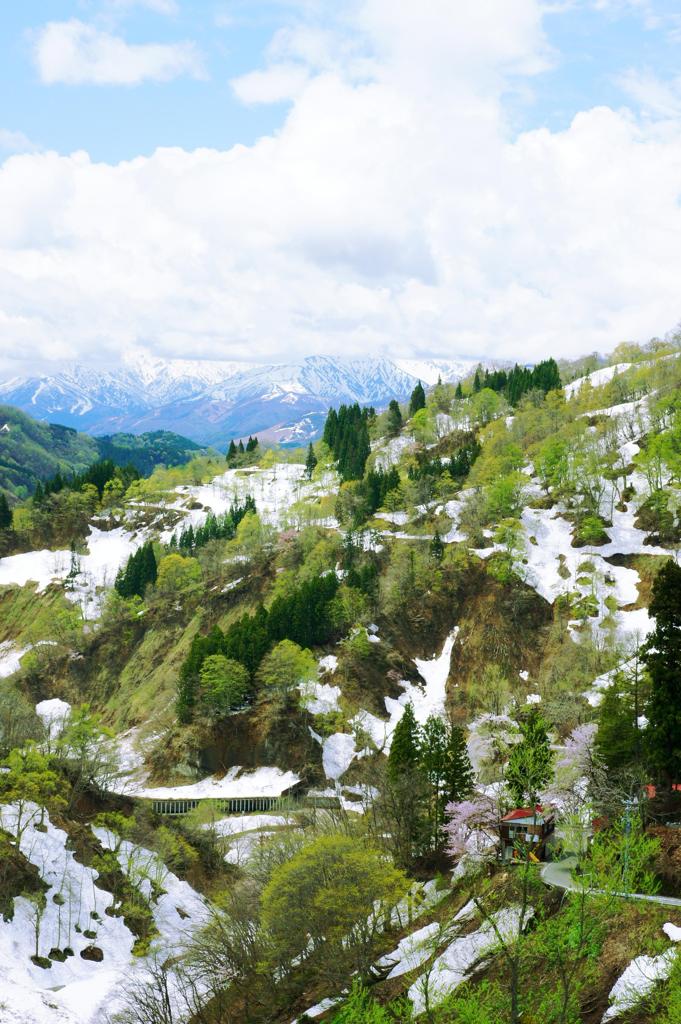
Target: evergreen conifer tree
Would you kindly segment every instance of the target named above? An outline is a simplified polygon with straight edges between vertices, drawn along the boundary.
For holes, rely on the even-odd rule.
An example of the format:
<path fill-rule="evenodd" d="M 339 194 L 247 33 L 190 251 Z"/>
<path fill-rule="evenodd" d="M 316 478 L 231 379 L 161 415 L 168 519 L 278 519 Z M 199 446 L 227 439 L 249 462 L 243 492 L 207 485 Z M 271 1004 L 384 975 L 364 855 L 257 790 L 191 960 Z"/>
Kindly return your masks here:
<path fill-rule="evenodd" d="M 444 555 L 444 544 L 437 527 L 430 545 L 431 552 L 435 559 L 439 562 L 441 561 Z"/>
<path fill-rule="evenodd" d="M 238 454 L 242 455 L 243 454 L 245 453 L 245 449 L 242 440 L 239 441 L 238 450 Z"/>
<path fill-rule="evenodd" d="M 522 737 L 521 741 L 513 747 L 506 769 L 505 778 L 508 788 L 519 806 L 523 806 L 527 800 L 528 805 L 534 807 L 540 791 L 551 778 L 554 758 L 550 745 L 546 723 L 534 706 L 520 726 Z"/>
<path fill-rule="evenodd" d="M 335 451 L 336 442 L 338 427 L 338 412 L 332 407 L 327 416 L 323 436 L 324 441 L 332 451 Z"/>
<path fill-rule="evenodd" d="M 139 596 L 143 596 L 146 586 L 155 583 L 157 579 L 157 564 L 152 541 L 148 541 L 143 547 L 142 594 Z"/>
<path fill-rule="evenodd" d="M 415 718 L 413 706 L 410 701 L 406 706 L 404 712 L 395 729 L 388 759 L 388 775 L 392 781 L 397 781 L 405 775 L 418 771 L 421 763 L 421 730 Z"/>
<path fill-rule="evenodd" d="M 464 730 L 459 726 L 450 726 L 446 754 L 446 770 L 445 779 L 446 801 L 461 801 L 469 795 L 473 787 L 474 775 L 466 744 Z"/>
<path fill-rule="evenodd" d="M 461 382 L 460 380 L 457 384 L 455 391 L 455 400 L 463 400 L 463 391 Z"/>
<path fill-rule="evenodd" d="M 651 679 L 651 696 L 645 711 L 649 724 L 645 731 L 649 764 L 659 781 L 670 790 L 673 784 L 681 781 L 681 569 L 671 558 L 657 575 L 653 587 L 650 614 L 655 617 L 656 623 L 644 646 L 643 658 Z"/>
<path fill-rule="evenodd" d="M 9 505 L 6 497 L 4 493 L 0 492 L 0 530 L 7 529 L 11 529 L 13 520 L 13 512 Z"/>
<path fill-rule="evenodd" d="M 309 444 L 305 467 L 308 480 L 311 480 L 313 473 L 318 461 L 314 451 L 312 441 Z"/>
<path fill-rule="evenodd" d="M 387 432 L 389 436 L 393 437 L 398 435 L 402 427 L 402 416 L 399 404 L 395 399 L 390 401 L 387 413 Z"/>
<path fill-rule="evenodd" d="M 230 442 L 226 457 L 228 462 L 236 457 L 237 453 L 237 449 L 233 439 Z"/>
<path fill-rule="evenodd" d="M 482 386 L 482 382 L 480 374 L 480 367 L 476 368 L 473 384 L 473 392 L 477 393 L 481 390 Z"/>
<path fill-rule="evenodd" d="M 409 413 L 410 417 L 412 416 L 421 409 L 425 408 L 426 400 L 425 392 L 421 382 L 419 381 L 413 390 L 410 398 Z"/>

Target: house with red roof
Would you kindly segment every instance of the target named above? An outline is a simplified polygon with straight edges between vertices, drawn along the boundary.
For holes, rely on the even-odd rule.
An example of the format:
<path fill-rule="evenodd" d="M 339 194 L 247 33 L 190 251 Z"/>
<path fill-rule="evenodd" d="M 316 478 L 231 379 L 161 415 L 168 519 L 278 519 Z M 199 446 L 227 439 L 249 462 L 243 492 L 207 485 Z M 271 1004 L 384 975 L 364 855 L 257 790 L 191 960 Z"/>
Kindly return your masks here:
<path fill-rule="evenodd" d="M 548 840 L 555 830 L 555 819 L 553 814 L 545 813 L 542 807 L 538 805 L 534 808 L 518 808 L 510 811 L 500 819 L 500 853 L 503 862 L 522 861 L 528 859 L 538 862 L 544 859 Z"/>

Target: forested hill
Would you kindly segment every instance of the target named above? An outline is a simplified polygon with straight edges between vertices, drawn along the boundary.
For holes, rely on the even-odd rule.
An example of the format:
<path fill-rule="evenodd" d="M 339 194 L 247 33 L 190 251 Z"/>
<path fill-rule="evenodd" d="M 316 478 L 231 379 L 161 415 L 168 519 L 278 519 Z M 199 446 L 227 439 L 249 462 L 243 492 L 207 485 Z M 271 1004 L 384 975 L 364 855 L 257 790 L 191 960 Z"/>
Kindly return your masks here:
<path fill-rule="evenodd" d="M 323 438 L 295 451 L 245 444 L 142 476 L 109 458 L 66 480 L 48 479 L 26 499 L 0 508 L 0 1011 L 33 1024 L 287 1024 L 308 1017 L 329 1024 L 678 1024 L 681 1019 L 681 566 L 681 342 L 620 347 L 593 369 L 546 360 L 532 368 L 476 369 L 462 380 L 420 385 L 380 413 L 353 400 L 329 412 Z"/>
<path fill-rule="evenodd" d="M 136 435 L 125 433 L 94 437 L 101 459 L 109 459 L 119 465 L 133 465 L 141 475 L 149 475 L 157 465 L 175 466 L 183 464 L 204 449 L 199 444 L 171 431 L 159 430 Z"/>
<path fill-rule="evenodd" d="M 186 438 L 168 431 L 156 431 L 142 435 L 118 434 L 96 438 L 61 425 L 42 422 L 9 405 L 0 405 L 0 492 L 19 498 L 24 498 L 34 491 L 36 483 L 61 474 L 81 473 L 99 459 L 109 459 L 120 465 L 133 465 L 142 475 L 148 475 L 157 464 L 176 465 L 184 463 L 200 450 L 200 446 Z"/>

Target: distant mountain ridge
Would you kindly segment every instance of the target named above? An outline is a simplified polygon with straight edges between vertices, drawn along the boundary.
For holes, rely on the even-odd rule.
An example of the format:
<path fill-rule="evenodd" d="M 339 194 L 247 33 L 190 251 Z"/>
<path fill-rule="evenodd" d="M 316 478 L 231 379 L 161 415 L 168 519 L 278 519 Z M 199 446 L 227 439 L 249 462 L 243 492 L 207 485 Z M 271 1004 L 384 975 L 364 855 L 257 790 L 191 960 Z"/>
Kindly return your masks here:
<path fill-rule="evenodd" d="M 148 475 L 159 462 L 168 465 L 178 465 L 187 461 L 202 449 L 195 442 L 171 432 L 152 432 L 133 436 L 124 433 L 94 437 L 65 425 L 39 421 L 20 410 L 8 405 L 0 405 L 0 491 L 22 499 L 32 492 L 37 482 L 46 480 L 59 472 L 66 475 L 82 472 L 99 459 L 110 459 L 120 465 L 133 465 L 144 475 Z"/>
<path fill-rule="evenodd" d="M 383 407 L 393 398 L 407 399 L 418 380 L 432 386 L 440 375 L 444 381 L 458 380 L 470 373 L 478 361 L 473 359 L 441 360 L 344 359 L 314 355 L 294 363 L 262 364 L 216 361 L 167 360 L 132 353 L 124 357 L 119 369 L 100 369 L 73 363 L 57 373 L 0 380 L 0 400 L 18 407 L 33 417 L 56 422 L 95 435 L 125 432 L 136 434 L 168 429 L 200 443 L 224 447 L 231 438 L 258 433 L 262 439 L 297 445 L 320 435 L 328 406 L 350 402 Z"/>

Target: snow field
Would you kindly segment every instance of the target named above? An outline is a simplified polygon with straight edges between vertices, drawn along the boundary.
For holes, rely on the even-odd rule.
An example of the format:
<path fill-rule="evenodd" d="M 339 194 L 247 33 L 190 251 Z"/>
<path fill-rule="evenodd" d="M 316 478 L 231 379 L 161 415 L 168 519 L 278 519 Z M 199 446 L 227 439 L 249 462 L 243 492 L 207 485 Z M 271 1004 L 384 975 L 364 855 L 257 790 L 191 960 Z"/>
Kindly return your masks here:
<path fill-rule="evenodd" d="M 204 522 L 209 510 L 218 515 L 226 513 L 234 502 L 242 503 L 249 494 L 255 500 L 258 514 L 265 523 L 280 528 L 285 527 L 291 506 L 300 501 L 319 498 L 327 495 L 337 488 L 337 475 L 333 472 L 326 472 L 320 481 L 308 481 L 302 464 L 278 463 L 267 469 L 252 467 L 244 469 L 230 469 L 206 485 L 192 486 L 184 485 L 176 488 L 175 492 L 181 499 L 174 507 L 184 512 L 184 518 L 179 528 L 190 525 L 196 527 Z M 178 527 L 163 534 L 161 539 L 168 541 Z M 200 503 L 203 507 L 199 509 L 186 509 L 187 504 Z"/>
<path fill-rule="evenodd" d="M 620 1016 L 626 1011 L 634 1006 L 654 989 L 658 982 L 665 980 L 670 974 L 677 952 L 671 949 L 657 956 L 643 955 L 635 958 L 616 981 L 609 995 L 610 1004 L 602 1017 L 602 1024 Z"/>
<path fill-rule="evenodd" d="M 12 641 L 5 641 L 0 644 L 0 679 L 7 678 L 19 670 L 21 659 L 29 649 L 28 647 L 17 649 L 15 645 Z"/>
<path fill-rule="evenodd" d="M 137 795 L 149 799 L 186 799 L 260 797 L 279 797 L 301 780 L 295 772 L 289 771 L 284 772 L 275 767 L 263 766 L 253 770 L 245 770 L 238 766 L 233 766 L 223 777 L 211 776 L 196 783 L 179 786 L 143 788 L 137 791 Z"/>
<path fill-rule="evenodd" d="M 588 383 L 593 388 L 599 387 L 609 382 L 617 375 L 624 372 L 631 367 L 632 363 L 620 363 L 612 366 L 605 367 L 595 371 L 583 377 L 577 379 L 564 386 L 564 391 L 566 399 L 570 399 L 579 392 L 584 385 Z"/>
<path fill-rule="evenodd" d="M 34 966 L 29 959 L 35 951 L 36 916 L 33 903 L 25 897 L 16 897 L 14 919 L 10 922 L 0 921 L 0 973 L 17 998 L 23 998 L 22 991 L 30 988 L 34 993 L 59 987 L 59 991 L 50 993 L 51 1008 L 42 1000 L 34 1000 L 36 1011 L 45 1014 L 34 1019 L 36 1023 L 71 1020 L 84 1024 L 93 1024 L 102 1020 L 104 1007 L 109 1005 L 110 997 L 131 965 L 134 937 L 121 918 L 108 916 L 104 911 L 114 903 L 112 894 L 96 887 L 97 872 L 79 863 L 66 847 L 67 834 L 53 825 L 45 812 L 45 832 L 38 831 L 39 809 L 34 806 L 29 811 L 35 815 L 22 835 L 20 850 L 38 869 L 48 887 L 44 912 L 40 921 L 38 946 L 40 955 L 46 957 L 53 947 L 71 946 L 76 954 L 62 963 L 54 961 L 50 970 Z M 17 812 L 15 807 L 5 805 L 0 810 L 0 822 L 7 831 L 16 834 Z M 104 950 L 104 960 L 100 965 L 80 958 L 79 952 L 92 943 Z M 96 931 L 96 938 L 92 940 L 82 935 L 85 930 Z M 23 1008 L 23 1003 L 13 1007 L 13 1013 Z"/>
<path fill-rule="evenodd" d="M 484 956 L 493 952 L 498 945 L 497 931 L 504 941 L 510 941 L 517 933 L 520 923 L 520 910 L 514 907 L 503 909 L 492 915 L 492 921 L 483 923 L 475 932 L 456 938 L 434 962 L 431 972 L 423 975 L 412 984 L 408 993 L 416 1014 L 424 1012 L 428 1003 L 435 1006 L 468 977 L 473 966 Z"/>
<path fill-rule="evenodd" d="M 166 955 L 178 950 L 178 939 L 187 938 L 198 928 L 208 921 L 210 910 L 208 902 L 202 897 L 186 882 L 181 880 L 169 870 L 155 853 L 128 841 L 122 841 L 117 852 L 117 858 L 122 869 L 150 903 L 155 924 L 159 934 L 154 944 L 155 950 Z M 106 829 L 94 826 L 92 831 L 106 849 L 114 850 L 118 841 L 116 836 Z M 164 893 L 156 900 L 152 900 L 152 883 L 160 886 Z"/>
<path fill-rule="evenodd" d="M 378 968 L 392 967 L 387 976 L 387 980 L 399 977 L 419 967 L 429 959 L 432 954 L 432 941 L 438 934 L 439 926 L 436 921 L 421 928 L 400 940 L 395 950 L 381 958 L 377 963 Z"/>

